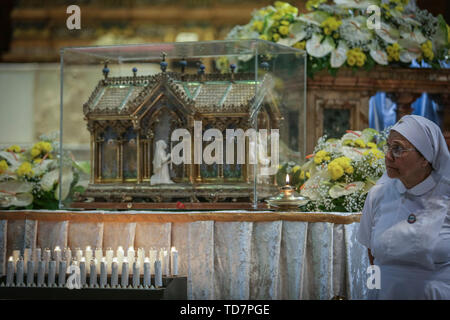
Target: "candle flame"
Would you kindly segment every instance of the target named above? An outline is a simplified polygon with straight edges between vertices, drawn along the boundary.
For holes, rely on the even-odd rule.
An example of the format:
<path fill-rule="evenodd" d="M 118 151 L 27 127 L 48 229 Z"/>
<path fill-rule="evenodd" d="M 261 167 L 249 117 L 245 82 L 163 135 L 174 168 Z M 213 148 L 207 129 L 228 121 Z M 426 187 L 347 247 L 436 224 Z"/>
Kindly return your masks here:
<path fill-rule="evenodd" d="M 290 180 L 289 182 L 289 176 L 290 175 L 286 174 L 286 185 L 289 185 Z"/>
<path fill-rule="evenodd" d="M 172 252 L 177 251 L 176 248 L 177 247 L 172 247 L 171 250 Z"/>
<path fill-rule="evenodd" d="M 59 246 L 56 246 L 54 250 L 56 251 L 60 251 L 61 250 Z"/>
<path fill-rule="evenodd" d="M 144 260 L 145 263 L 150 262 L 149 258 L 147 256 Z"/>
<path fill-rule="evenodd" d="M 8 260 L 9 261 L 13 261 L 13 257 L 11 255 Z"/>
<path fill-rule="evenodd" d="M 91 250 L 91 246 L 87 246 L 86 249 L 87 250 Z"/>

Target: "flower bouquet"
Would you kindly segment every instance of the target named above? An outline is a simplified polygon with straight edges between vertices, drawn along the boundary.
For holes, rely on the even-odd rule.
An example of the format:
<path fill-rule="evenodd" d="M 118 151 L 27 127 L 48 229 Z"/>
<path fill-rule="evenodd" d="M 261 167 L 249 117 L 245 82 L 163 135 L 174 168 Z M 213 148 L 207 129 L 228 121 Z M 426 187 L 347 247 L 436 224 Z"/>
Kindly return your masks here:
<path fill-rule="evenodd" d="M 339 212 L 358 212 L 362 210 L 367 193 L 385 171 L 384 154 L 381 150 L 386 140 L 386 131 L 380 132 L 370 128 L 362 131 L 349 131 L 339 139 L 326 139 L 326 135 L 319 139 L 312 155 L 306 156 L 307 160 L 303 165 L 288 163 L 280 167 L 278 173 L 278 183 L 282 184 L 282 177 L 289 173 L 292 183 L 300 194 L 311 199 L 301 210 L 306 211 Z"/>
<path fill-rule="evenodd" d="M 435 68 L 441 68 L 441 61 L 448 60 L 450 44 L 450 28 L 441 15 L 436 17 L 425 10 L 421 10 L 409 0 L 309 0 L 306 4 L 307 13 L 298 14 L 298 9 L 285 2 L 277 1 L 272 5 L 254 11 L 249 24 L 234 27 L 227 36 L 227 39 L 262 39 L 304 50 L 308 53 L 308 74 L 311 78 L 315 73 L 325 68 L 334 76 L 340 68 L 346 66 L 356 70 L 362 68 L 369 70 L 376 65 L 398 65 L 407 67 L 414 61 L 424 61 Z M 240 67 L 245 65 L 245 58 L 241 58 Z M 220 67 L 227 66 L 224 61 L 220 61 Z"/>
<path fill-rule="evenodd" d="M 0 209 L 58 209 L 59 199 L 64 200 L 71 197 L 76 192 L 82 192 L 88 182 L 86 178 L 90 172 L 89 163 L 85 162 L 77 162 L 71 153 L 65 152 L 62 156 L 59 152 L 59 144 L 54 137 L 41 136 L 40 141 L 36 143 L 29 149 L 24 149 L 17 145 L 13 145 L 0 151 Z M 60 178 L 60 160 L 62 160 L 63 167 L 61 179 L 61 186 L 59 186 Z"/>

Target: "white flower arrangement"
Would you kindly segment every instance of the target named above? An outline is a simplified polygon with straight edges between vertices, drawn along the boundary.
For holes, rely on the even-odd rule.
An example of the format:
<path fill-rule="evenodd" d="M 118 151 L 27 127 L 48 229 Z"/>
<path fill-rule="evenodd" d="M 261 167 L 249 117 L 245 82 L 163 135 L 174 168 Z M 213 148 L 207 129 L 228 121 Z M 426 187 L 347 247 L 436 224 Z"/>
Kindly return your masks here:
<path fill-rule="evenodd" d="M 407 66 L 414 60 L 423 60 L 436 68 L 441 68 L 439 61 L 448 59 L 450 44 L 450 28 L 441 15 L 435 17 L 425 10 L 421 10 L 414 5 L 409 5 L 410 0 L 309 0 L 306 4 L 307 12 L 303 14 L 298 14 L 298 9 L 285 2 L 277 1 L 272 5 L 254 11 L 250 22 L 246 25 L 233 27 L 226 39 L 253 39 L 257 38 L 304 50 L 308 53 L 308 72 L 310 76 L 323 69 L 327 69 L 334 75 L 339 68 L 346 66 L 354 69 L 363 68 L 368 70 L 376 65 L 394 65 Z M 370 5 L 377 5 L 380 11 L 380 23 L 379 28 L 369 27 L 368 20 L 371 15 L 365 11 Z M 220 61 L 221 66 L 227 67 L 227 63 Z"/>
<path fill-rule="evenodd" d="M 326 139 L 326 135 L 319 139 L 313 154 L 307 156 L 307 160 L 303 165 L 287 164 L 280 167 L 279 177 L 290 173 L 292 183 L 301 194 L 311 200 L 300 210 L 309 211 L 334 212 L 358 212 L 362 210 L 367 193 L 370 189 L 385 172 L 384 154 L 381 150 L 386 140 L 386 131 L 380 133 L 373 129 L 366 129 L 362 131 L 349 131 L 339 139 Z"/>
<path fill-rule="evenodd" d="M 13 145 L 0 151 L 0 208 L 7 209 L 58 209 L 60 196 L 63 201 L 75 192 L 82 192 L 86 186 L 86 180 L 80 179 L 89 173 L 89 164 L 85 162 L 77 162 L 70 153 L 63 152 L 62 162 L 63 166 L 61 184 L 61 194 L 59 185 L 60 167 L 60 161 L 59 144 L 56 140 L 57 132 L 52 136 L 41 136 L 40 141 L 36 143 L 29 149 L 25 149 L 17 145 Z"/>

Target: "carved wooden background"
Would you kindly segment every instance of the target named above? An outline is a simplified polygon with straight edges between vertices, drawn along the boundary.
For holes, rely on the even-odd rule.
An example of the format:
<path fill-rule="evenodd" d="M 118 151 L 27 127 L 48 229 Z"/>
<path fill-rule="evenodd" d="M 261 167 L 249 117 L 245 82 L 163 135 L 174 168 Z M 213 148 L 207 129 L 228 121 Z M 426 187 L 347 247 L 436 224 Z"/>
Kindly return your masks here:
<path fill-rule="evenodd" d="M 318 73 L 313 79 L 308 79 L 307 102 L 307 154 L 312 153 L 318 138 L 324 134 L 324 114 L 331 109 L 337 109 L 349 114 L 348 124 L 350 129 L 361 130 L 369 126 L 369 99 L 379 91 L 383 91 L 387 93 L 392 101 L 397 103 L 397 119 L 406 114 L 412 114 L 411 104 L 425 92 L 436 102 L 441 106 L 442 130 L 449 146 L 450 142 L 450 69 L 441 70 L 425 69 L 411 69 L 384 67 L 376 67 L 369 72 L 363 71 L 354 72 L 348 69 L 340 70 L 336 78 L 325 72 Z"/>

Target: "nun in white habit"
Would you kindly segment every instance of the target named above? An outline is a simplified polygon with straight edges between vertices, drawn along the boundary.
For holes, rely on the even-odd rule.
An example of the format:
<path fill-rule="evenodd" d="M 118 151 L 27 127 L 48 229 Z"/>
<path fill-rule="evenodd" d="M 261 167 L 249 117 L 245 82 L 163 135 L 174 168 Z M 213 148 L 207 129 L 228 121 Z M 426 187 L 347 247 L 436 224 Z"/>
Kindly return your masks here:
<path fill-rule="evenodd" d="M 380 268 L 380 288 L 377 292 L 377 299 L 412 299 L 416 300 L 427 299 L 450 299 L 450 214 L 449 210 L 450 186 L 450 154 L 444 138 L 438 126 L 424 117 L 409 115 L 403 117 L 392 127 L 385 148 L 386 177 L 371 189 L 366 199 L 357 236 L 358 241 L 369 249 L 369 260 Z"/>

